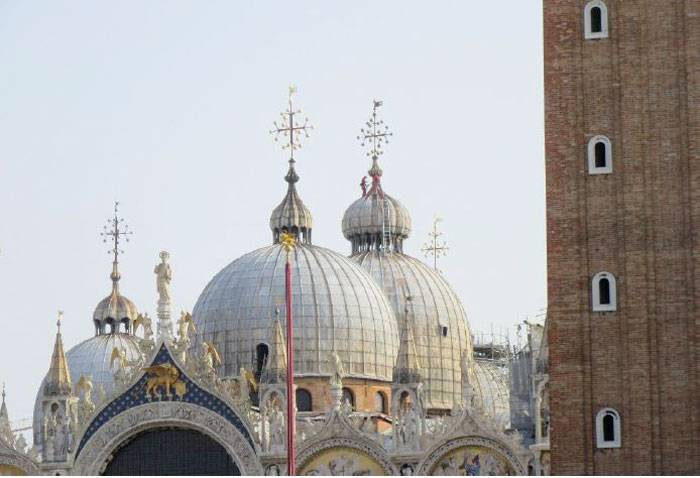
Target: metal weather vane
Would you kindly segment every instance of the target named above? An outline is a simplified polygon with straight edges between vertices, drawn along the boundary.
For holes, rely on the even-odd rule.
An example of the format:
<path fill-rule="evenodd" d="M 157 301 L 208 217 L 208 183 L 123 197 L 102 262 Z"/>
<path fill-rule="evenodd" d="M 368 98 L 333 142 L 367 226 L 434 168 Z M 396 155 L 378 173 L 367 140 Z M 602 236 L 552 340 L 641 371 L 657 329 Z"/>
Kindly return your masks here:
<path fill-rule="evenodd" d="M 434 268 L 437 272 L 437 258 L 446 256 L 449 249 L 446 242 L 440 238 L 444 234 L 438 230 L 438 226 L 442 219 L 436 216 L 433 222 L 433 226 L 432 230 L 429 234 L 429 240 L 424 245 L 421 250 L 423 251 L 426 257 L 431 256 L 433 257 Z"/>
<path fill-rule="evenodd" d="M 372 117 L 365 123 L 365 127 L 360 129 L 360 135 L 356 136 L 360 142 L 362 147 L 368 147 L 367 155 L 375 161 L 379 156 L 383 154 L 382 145 L 388 144 L 388 140 L 393 134 L 383 120 L 377 120 L 377 109 L 383 105 L 383 101 L 379 100 L 373 100 L 373 104 Z"/>
<path fill-rule="evenodd" d="M 282 145 L 283 150 L 290 149 L 290 162 L 294 163 L 294 152 L 302 147 L 301 136 L 302 134 L 305 138 L 309 138 L 309 132 L 314 128 L 309 122 L 308 118 L 304 117 L 303 123 L 300 123 L 298 118 L 302 115 L 302 110 L 298 109 L 295 110 L 293 104 L 293 96 L 297 91 L 296 86 L 290 86 L 288 92 L 288 108 L 280 114 L 281 118 L 280 122 L 274 121 L 273 124 L 274 128 L 268 132 L 273 135 L 276 142 L 282 137 L 285 141 Z"/>

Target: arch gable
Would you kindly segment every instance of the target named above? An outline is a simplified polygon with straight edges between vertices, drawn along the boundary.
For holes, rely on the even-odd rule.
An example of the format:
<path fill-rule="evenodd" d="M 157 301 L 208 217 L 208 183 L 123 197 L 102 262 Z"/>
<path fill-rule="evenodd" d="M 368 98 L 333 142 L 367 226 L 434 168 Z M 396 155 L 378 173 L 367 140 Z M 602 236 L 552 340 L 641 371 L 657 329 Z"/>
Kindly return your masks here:
<path fill-rule="evenodd" d="M 112 400 L 99 411 L 85 428 L 75 454 L 77 460 L 92 437 L 116 418 L 134 409 L 140 409 L 144 407 L 154 413 L 160 409 L 146 406 L 160 404 L 170 404 L 174 405 L 185 404 L 193 405 L 207 410 L 224 420 L 236 430 L 251 449 L 255 450 L 255 443 L 252 434 L 238 414 L 218 396 L 202 387 L 187 375 L 171 354 L 167 346 L 163 343 L 151 362 L 151 366 L 145 368 L 139 377 L 128 389 Z M 147 394 L 149 382 L 154 380 L 154 376 L 146 370 L 156 366 L 175 367 L 179 373 L 177 380 L 173 384 L 169 395 L 165 395 L 163 389 L 158 390 L 162 396 L 153 393 Z"/>
<path fill-rule="evenodd" d="M 7 467 L 8 471 L 14 469 L 22 471 L 27 475 L 38 475 L 42 474 L 37 464 L 28 456 L 8 447 L 0 440 L 0 476 L 2 473 L 2 469 Z"/>
<path fill-rule="evenodd" d="M 323 427 L 318 434 L 303 442 L 299 448 L 297 456 L 297 470 L 301 471 L 308 467 L 315 460 L 324 455 L 328 456 L 347 454 L 351 455 L 351 459 L 356 459 L 358 465 L 362 462 L 373 472 L 369 474 L 378 474 L 380 469 L 384 475 L 399 475 L 398 471 L 381 445 L 352 426 L 347 420 L 346 416 L 340 410 L 333 410 Z M 338 456 L 337 459 L 343 460 L 347 459 Z"/>
<path fill-rule="evenodd" d="M 110 456 L 122 444 L 144 431 L 166 427 L 173 427 L 194 430 L 204 434 L 218 442 L 230 455 L 243 475 L 260 475 L 263 471 L 255 450 L 236 427 L 218 413 L 194 404 L 183 402 L 167 402 L 163 401 L 140 405 L 129 409 L 111 419 L 94 433 L 86 443 L 75 461 L 73 473 L 80 475 L 99 475 L 107 463 Z"/>
<path fill-rule="evenodd" d="M 497 467 L 501 463 L 504 468 L 495 474 L 527 475 L 527 470 L 525 466 L 512 450 L 507 446 L 499 441 L 488 437 L 472 435 L 454 438 L 432 448 L 418 466 L 417 475 L 434 475 L 438 467 L 447 466 L 448 471 L 443 470 L 441 474 L 457 474 L 457 469 L 452 470 L 453 466 L 466 467 L 464 466 L 479 467 L 490 465 L 489 459 L 494 461 Z"/>

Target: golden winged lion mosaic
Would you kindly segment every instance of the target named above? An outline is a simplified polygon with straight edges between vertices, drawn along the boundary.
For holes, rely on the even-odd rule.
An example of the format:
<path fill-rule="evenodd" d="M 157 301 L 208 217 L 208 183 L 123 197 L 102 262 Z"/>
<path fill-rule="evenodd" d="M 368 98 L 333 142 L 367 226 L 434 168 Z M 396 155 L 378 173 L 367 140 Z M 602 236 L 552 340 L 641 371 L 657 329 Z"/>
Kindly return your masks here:
<path fill-rule="evenodd" d="M 178 398 L 182 399 L 186 391 L 186 385 L 183 381 L 179 380 L 180 372 L 172 363 L 165 363 L 144 368 L 144 371 L 150 375 L 146 383 L 146 395 L 149 399 L 154 397 L 159 398 L 166 397 L 170 397 L 174 391 Z"/>

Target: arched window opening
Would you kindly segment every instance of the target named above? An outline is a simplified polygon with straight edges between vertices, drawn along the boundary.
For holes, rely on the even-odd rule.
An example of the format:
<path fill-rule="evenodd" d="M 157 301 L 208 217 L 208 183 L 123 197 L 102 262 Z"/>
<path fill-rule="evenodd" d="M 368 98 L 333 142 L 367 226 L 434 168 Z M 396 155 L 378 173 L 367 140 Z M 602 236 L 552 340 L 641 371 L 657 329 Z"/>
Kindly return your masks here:
<path fill-rule="evenodd" d="M 607 163 L 606 152 L 606 146 L 604 142 L 600 141 L 595 143 L 594 151 L 595 161 L 595 168 L 605 168 Z"/>
<path fill-rule="evenodd" d="M 388 413 L 387 404 L 387 400 L 386 395 L 382 392 L 376 392 L 375 395 L 374 411 L 381 413 L 386 414 Z"/>
<path fill-rule="evenodd" d="M 588 157 L 588 171 L 590 175 L 604 174 L 608 174 L 612 173 L 612 151 L 610 139 L 605 136 L 598 135 L 589 139 L 587 155 Z"/>
<path fill-rule="evenodd" d="M 302 412 L 308 412 L 312 411 L 312 398 L 311 393 L 307 390 L 302 388 L 298 388 L 296 392 L 296 403 L 297 411 Z"/>
<path fill-rule="evenodd" d="M 606 408 L 598 411 L 596 418 L 596 440 L 598 448 L 619 448 L 621 445 L 621 430 L 620 417 L 617 411 L 610 408 Z"/>
<path fill-rule="evenodd" d="M 593 278 L 591 286 L 592 294 L 592 310 L 595 312 L 609 312 L 618 310 L 617 309 L 616 281 L 614 275 L 608 272 L 598 272 Z"/>
<path fill-rule="evenodd" d="M 584 9 L 584 35 L 585 39 L 599 39 L 608 37 L 608 17 L 606 4 L 601 0 L 592 0 L 587 3 Z"/>
<path fill-rule="evenodd" d="M 610 293 L 610 282 L 608 278 L 601 278 L 598 284 L 599 288 L 599 292 L 600 302 L 601 305 L 609 305 L 611 300 Z"/>
<path fill-rule="evenodd" d="M 261 343 L 256 346 L 256 378 L 259 379 L 262 372 L 266 365 L 269 353 L 269 349 L 267 344 Z"/>
<path fill-rule="evenodd" d="M 114 326 L 113 319 L 109 318 L 106 321 L 106 332 L 110 334 L 114 333 Z"/>
<path fill-rule="evenodd" d="M 352 390 L 346 387 L 342 387 L 342 403 L 345 404 L 349 404 L 352 409 L 355 409 L 355 398 L 353 393 Z"/>
<path fill-rule="evenodd" d="M 607 442 L 615 441 L 615 435 L 614 426 L 615 418 L 612 414 L 608 413 L 603 417 L 603 440 Z"/>
<path fill-rule="evenodd" d="M 591 30 L 592 33 L 598 33 L 602 32 L 602 12 L 600 6 L 596 6 L 591 8 L 590 12 Z"/>

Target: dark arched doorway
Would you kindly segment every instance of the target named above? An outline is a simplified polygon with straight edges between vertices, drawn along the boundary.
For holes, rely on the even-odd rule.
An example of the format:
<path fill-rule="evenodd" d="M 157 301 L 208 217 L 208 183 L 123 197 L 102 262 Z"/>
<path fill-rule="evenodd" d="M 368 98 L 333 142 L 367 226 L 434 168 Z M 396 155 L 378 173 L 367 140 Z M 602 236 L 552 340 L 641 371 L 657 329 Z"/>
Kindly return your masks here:
<path fill-rule="evenodd" d="M 241 475 L 238 467 L 228 453 L 218 442 L 195 430 L 172 428 L 158 428 L 139 433 L 123 444 L 114 452 L 104 471 L 103 475 L 158 475 L 162 476 L 183 475 Z"/>

